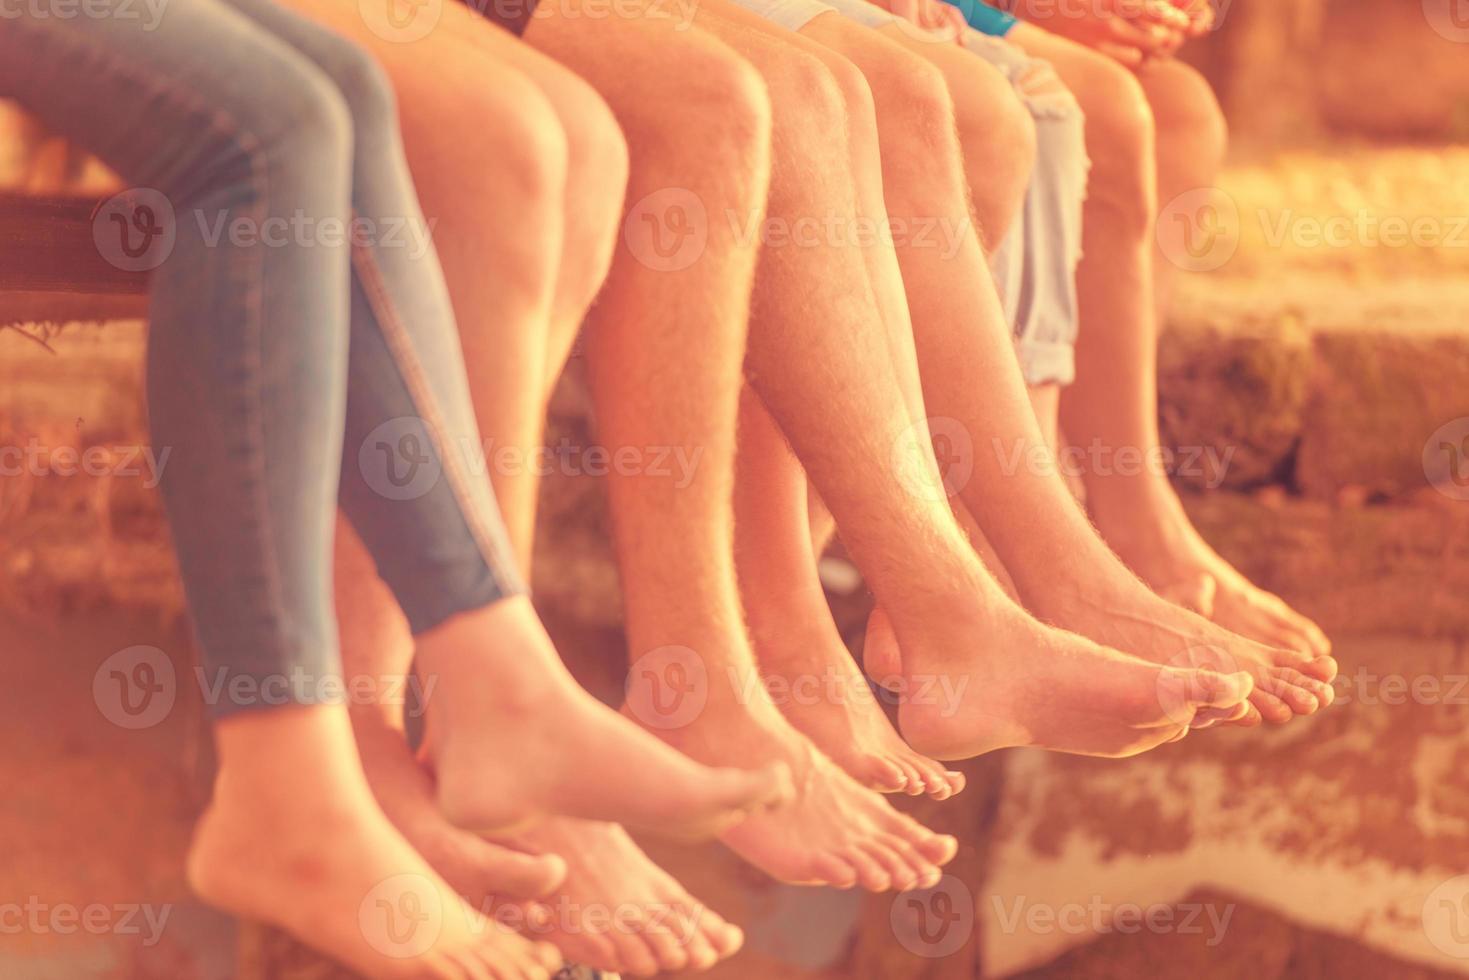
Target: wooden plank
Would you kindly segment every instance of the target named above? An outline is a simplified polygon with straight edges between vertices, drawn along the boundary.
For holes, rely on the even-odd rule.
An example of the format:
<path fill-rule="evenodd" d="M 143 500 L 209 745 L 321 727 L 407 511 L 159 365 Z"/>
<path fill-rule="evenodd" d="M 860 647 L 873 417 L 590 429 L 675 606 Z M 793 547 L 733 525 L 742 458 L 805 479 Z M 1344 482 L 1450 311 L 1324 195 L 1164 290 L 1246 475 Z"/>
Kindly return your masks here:
<path fill-rule="evenodd" d="M 31 303 L 48 294 L 59 296 L 78 295 L 111 297 L 145 295 L 147 290 L 147 275 L 122 271 L 107 261 L 99 251 L 93 239 L 92 216 L 98 202 L 93 197 L 40 197 L 0 192 L 0 294 L 17 293 L 29 294 Z M 16 318 L 10 311 L 0 307 L 0 322 Z M 62 319 L 56 315 L 41 313 L 40 319 Z"/>

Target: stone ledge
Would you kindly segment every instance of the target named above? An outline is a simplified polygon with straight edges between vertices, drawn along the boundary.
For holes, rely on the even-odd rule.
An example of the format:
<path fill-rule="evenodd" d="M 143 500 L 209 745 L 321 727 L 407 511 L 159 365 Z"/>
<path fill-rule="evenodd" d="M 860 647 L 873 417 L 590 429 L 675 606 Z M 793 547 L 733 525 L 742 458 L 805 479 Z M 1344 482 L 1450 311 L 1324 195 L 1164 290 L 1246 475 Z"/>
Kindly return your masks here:
<path fill-rule="evenodd" d="M 1324 501 L 1293 498 L 1274 490 L 1250 496 L 1231 493 L 1184 494 L 1184 503 L 1203 536 L 1249 579 L 1286 597 L 1303 612 L 1345 634 L 1382 633 L 1425 638 L 1469 637 L 1469 607 L 1463 600 L 1469 593 L 1469 501 L 1453 501 L 1426 489 L 1411 498 L 1384 505 L 1338 506 Z"/>
<path fill-rule="evenodd" d="M 1199 448 L 1230 456 L 1223 487 L 1243 490 L 1276 483 L 1317 499 L 1395 497 L 1429 485 L 1424 462 L 1424 445 L 1440 426 L 1469 417 L 1469 318 L 1454 320 L 1440 310 L 1424 321 L 1413 310 L 1380 308 L 1341 321 L 1334 311 L 1306 316 L 1277 299 L 1266 309 L 1241 304 L 1178 316 L 1161 338 L 1159 357 L 1160 423 L 1165 444 L 1186 453 Z M 1198 487 L 1213 473 L 1181 477 L 1180 482 Z"/>

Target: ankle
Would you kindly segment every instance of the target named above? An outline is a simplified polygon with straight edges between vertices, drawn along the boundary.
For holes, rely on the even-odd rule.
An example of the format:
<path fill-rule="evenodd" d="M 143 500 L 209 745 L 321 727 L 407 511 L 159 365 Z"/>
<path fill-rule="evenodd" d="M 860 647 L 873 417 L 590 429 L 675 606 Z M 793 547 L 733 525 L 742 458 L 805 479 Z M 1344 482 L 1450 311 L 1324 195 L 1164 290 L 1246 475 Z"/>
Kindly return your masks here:
<path fill-rule="evenodd" d="M 340 706 L 291 706 L 237 714 L 216 722 L 214 733 L 220 761 L 214 788 L 214 805 L 219 808 L 259 811 L 266 807 L 296 809 L 327 804 L 332 801 L 371 798 L 346 709 Z"/>
<path fill-rule="evenodd" d="M 521 595 L 457 615 L 418 637 L 418 667 L 425 709 L 441 699 L 452 702 L 465 698 L 484 707 L 492 702 L 496 711 L 533 707 L 537 699 L 570 679 L 529 599 Z"/>

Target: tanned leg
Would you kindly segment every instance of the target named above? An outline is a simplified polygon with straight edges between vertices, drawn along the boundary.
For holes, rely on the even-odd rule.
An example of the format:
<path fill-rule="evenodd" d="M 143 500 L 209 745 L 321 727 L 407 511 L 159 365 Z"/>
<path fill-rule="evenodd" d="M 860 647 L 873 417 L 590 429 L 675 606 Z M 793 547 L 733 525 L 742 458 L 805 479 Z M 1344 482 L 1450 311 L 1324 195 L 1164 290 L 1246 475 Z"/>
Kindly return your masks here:
<path fill-rule="evenodd" d="M 910 416 L 904 386 L 916 379 L 916 364 L 892 356 L 896 346 L 871 295 L 870 266 L 848 240 L 820 235 L 795 247 L 766 244 L 757 281 L 746 374 L 835 514 L 849 548 L 905 640 L 904 681 L 923 691 L 901 704 L 902 733 L 920 750 L 960 757 L 1019 740 L 1077 751 L 1133 753 L 1177 734 L 1157 709 L 1159 668 L 1041 625 L 1010 603 L 983 569 L 950 513 L 924 425 Z M 799 62 L 804 96 L 787 109 L 799 122 L 777 144 L 824 162 L 820 166 L 792 167 L 784 177 L 778 154 L 769 213 L 786 227 L 811 216 L 850 222 L 860 197 L 850 183 L 866 171 L 834 168 L 846 129 L 871 126 L 871 96 L 848 100 L 847 93 L 866 92 L 860 72 L 840 53 L 799 61 L 805 42 L 761 69 L 771 76 Z M 710 3 L 700 12 L 738 23 L 732 44 L 757 33 L 790 44 L 788 35 L 727 4 Z M 1236 702 L 1245 688 L 1237 679 L 1198 675 L 1214 700 Z M 1033 650 L 1022 664 L 974 649 L 981 634 L 1003 651 Z M 802 33 L 809 37 L 818 25 L 844 26 L 840 18 L 822 14 Z M 1047 690 L 1048 711 L 1034 711 L 1040 690 Z M 740 53 L 758 59 L 762 46 L 752 43 Z M 815 67 L 822 67 L 836 84 L 822 80 Z M 778 131 L 783 99 L 775 98 Z M 920 127 L 931 134 L 945 130 L 938 125 Z"/>
<path fill-rule="evenodd" d="M 958 491 L 1002 559 L 1027 606 L 1048 620 L 1157 663 L 1205 663 L 1215 649 L 1277 693 L 1258 692 L 1256 706 L 1283 714 L 1313 710 L 1331 694 L 1325 683 L 1299 673 L 1308 658 L 1251 643 L 1165 602 L 1141 585 L 1099 538 L 1068 493 L 1047 453 L 1018 375 L 1010 339 L 984 275 L 983 257 L 970 229 L 948 251 L 900 243 L 898 252 L 912 312 L 927 405 L 935 415 L 959 420 L 971 442 L 973 471 Z M 885 189 L 890 215 L 912 221 L 937 216 L 942 227 L 960 228 L 965 210 L 962 152 L 946 119 L 953 117 L 947 90 L 964 84 L 965 52 L 917 40 L 896 25 L 883 29 L 881 39 L 837 19 L 817 19 L 805 32 L 853 58 L 872 84 L 884 157 Z M 903 639 L 896 609 L 884 601 Z"/>
<path fill-rule="evenodd" d="M 784 772 L 709 771 L 666 747 L 583 691 L 562 665 L 526 597 L 516 597 L 455 617 L 419 639 L 417 653 L 420 673 L 435 684 L 427 718 L 425 753 L 436 773 L 439 805 L 454 823 L 476 831 L 505 830 L 553 814 L 609 819 L 685 835 L 710 835 L 787 794 Z M 368 48 L 389 73 L 399 94 L 405 138 L 416 176 L 458 160 L 483 164 L 487 180 L 428 180 L 438 201 L 453 200 L 453 208 L 427 215 L 442 222 L 449 210 L 515 233 L 456 237 L 445 260 L 464 264 L 454 247 L 477 250 L 476 277 L 505 276 L 504 291 L 514 296 L 538 295 L 543 319 L 556 279 L 563 235 L 520 234 L 548 220 L 559 228 L 569 145 L 552 103 L 522 74 L 487 56 L 481 48 L 456 42 L 444 25 L 414 45 L 388 42 L 366 28 L 355 5 L 335 0 L 294 0 L 306 12 Z M 529 406 L 515 409 L 518 418 L 543 412 L 544 353 L 528 383 L 514 390 Z M 456 7 L 444 12 L 477 29 L 494 30 Z M 506 350 L 503 356 L 536 358 L 534 345 Z M 447 239 L 441 222 L 435 235 Z"/>
<path fill-rule="evenodd" d="M 1022 26 L 1015 37 L 1028 51 L 1051 61 L 1081 102 L 1087 118 L 1087 143 L 1093 163 L 1085 215 L 1084 254 L 1078 273 L 1081 318 L 1077 379 L 1061 401 L 1061 427 L 1084 466 L 1092 458 L 1112 460 L 1121 448 L 1147 459 L 1158 446 L 1156 362 L 1157 330 L 1176 270 L 1159 250 L 1155 227 L 1159 205 L 1188 190 L 1212 185 L 1223 157 L 1225 134 L 1223 120 L 1209 87 L 1193 69 L 1173 61 L 1147 67 L 1138 77 L 1103 56 L 1055 36 Z M 1325 680 L 1334 671 L 1329 642 L 1320 629 L 1274 596 L 1253 586 L 1207 545 L 1192 526 L 1164 472 L 1154 466 L 1126 467 L 1087 467 L 1083 473 L 1088 509 L 1107 542 L 1151 587 L 1233 631 L 1273 647 L 1294 650 L 1322 661 L 1307 672 Z M 1267 717 L 1284 718 L 1278 706 Z"/>

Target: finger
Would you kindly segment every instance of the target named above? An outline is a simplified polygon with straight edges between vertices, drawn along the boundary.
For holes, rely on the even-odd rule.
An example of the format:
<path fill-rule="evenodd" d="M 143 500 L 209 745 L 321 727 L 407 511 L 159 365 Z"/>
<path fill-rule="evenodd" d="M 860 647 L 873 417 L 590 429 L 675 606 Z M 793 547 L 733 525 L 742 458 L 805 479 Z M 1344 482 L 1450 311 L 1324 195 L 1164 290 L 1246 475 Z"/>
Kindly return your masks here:
<path fill-rule="evenodd" d="M 1121 18 L 1113 18 L 1104 23 L 1109 42 L 1130 46 L 1137 49 L 1141 52 L 1156 53 L 1166 40 L 1167 31 L 1154 25 L 1142 26 Z"/>
<path fill-rule="evenodd" d="M 962 47 L 965 43 L 968 26 L 963 14 L 958 8 L 945 5 L 945 16 L 949 27 L 953 33 L 953 40 Z"/>
<path fill-rule="evenodd" d="M 1095 44 L 1095 48 L 1101 53 L 1110 57 L 1127 67 L 1135 68 L 1142 64 L 1144 57 L 1142 52 L 1136 48 L 1103 41 Z"/>

